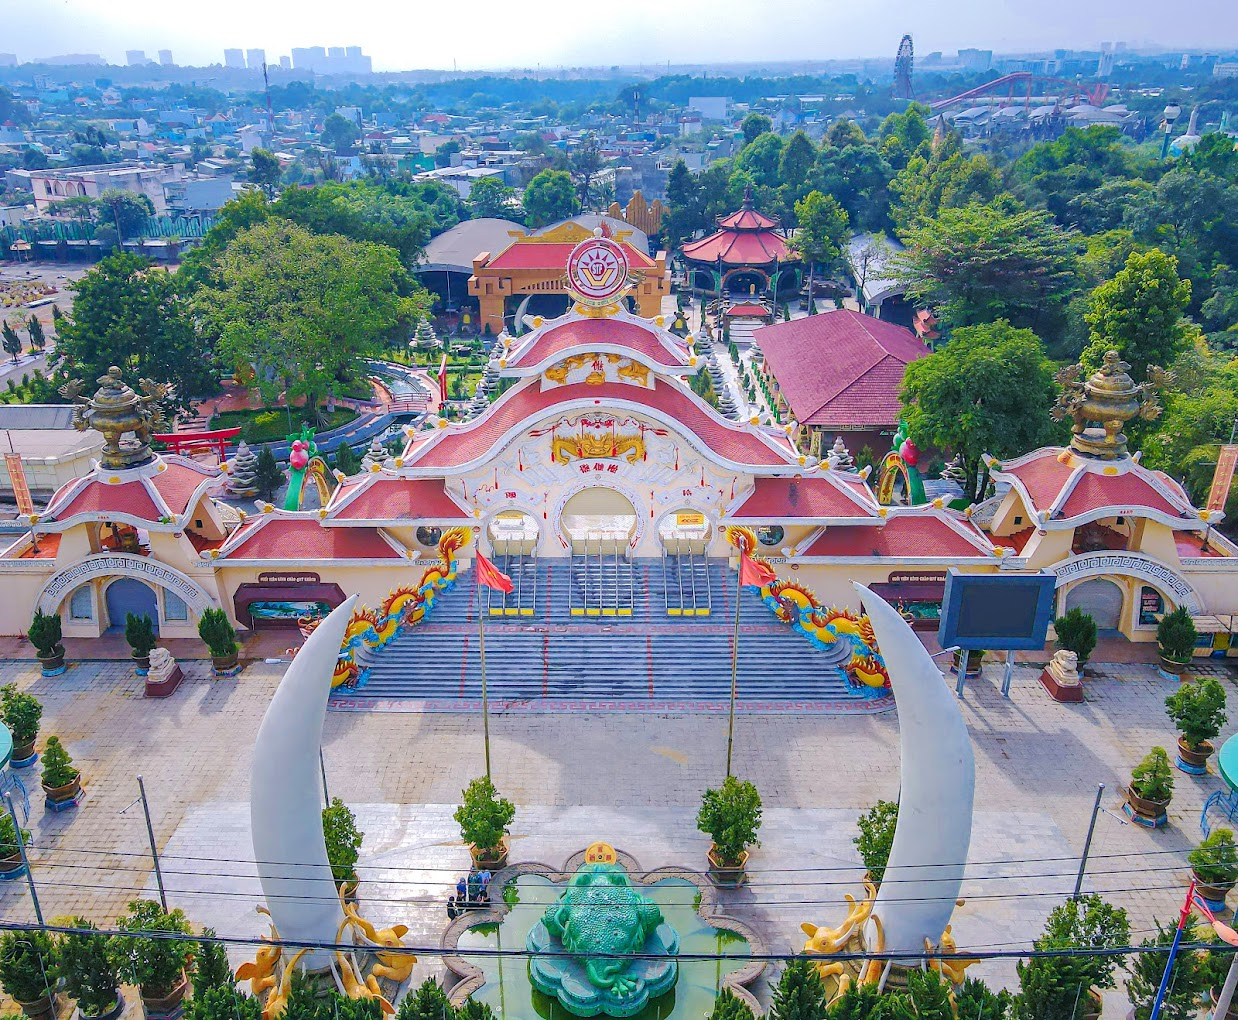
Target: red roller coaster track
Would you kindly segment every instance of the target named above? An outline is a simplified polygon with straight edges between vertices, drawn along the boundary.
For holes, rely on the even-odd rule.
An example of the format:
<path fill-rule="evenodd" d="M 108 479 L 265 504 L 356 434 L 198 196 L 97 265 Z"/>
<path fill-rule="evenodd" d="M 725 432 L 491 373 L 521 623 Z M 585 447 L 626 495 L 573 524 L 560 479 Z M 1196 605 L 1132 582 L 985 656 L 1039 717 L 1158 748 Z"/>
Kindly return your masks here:
<path fill-rule="evenodd" d="M 931 104 L 931 111 L 939 112 L 957 104 L 982 96 L 1005 91 L 1008 104 L 1021 101 L 1029 104 L 1035 87 L 1065 86 L 1077 100 L 1085 98 L 1094 106 L 1100 106 L 1109 91 L 1106 82 L 1085 85 L 1081 82 L 1041 75 L 1026 71 L 1020 71 L 1007 74 L 948 99 L 936 101 Z M 1016 92 L 1019 85 L 1024 86 L 1021 96 Z"/>

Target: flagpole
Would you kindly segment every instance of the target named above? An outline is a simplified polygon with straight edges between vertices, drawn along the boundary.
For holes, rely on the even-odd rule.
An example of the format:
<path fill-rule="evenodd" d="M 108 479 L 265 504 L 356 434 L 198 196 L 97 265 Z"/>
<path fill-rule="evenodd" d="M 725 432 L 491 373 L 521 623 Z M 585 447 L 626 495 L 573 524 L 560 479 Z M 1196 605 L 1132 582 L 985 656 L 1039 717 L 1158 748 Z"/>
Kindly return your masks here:
<path fill-rule="evenodd" d="M 726 773 L 726 779 L 732 775 L 733 738 L 737 689 L 738 646 L 740 633 L 740 599 L 742 592 L 743 566 L 743 551 L 741 548 L 739 567 L 737 571 L 737 580 L 733 638 L 731 660 L 731 678 L 729 704 Z"/>
<path fill-rule="evenodd" d="M 1186 922 L 1193 904 L 1196 886 L 1196 880 L 1192 878 L 1175 933 L 1155 1000 L 1150 1013 L 1149 1020 L 1157 1020 L 1169 987 L 1172 970 L 1181 941 Z"/>
<path fill-rule="evenodd" d="M 480 664 L 485 766 L 487 779 L 491 779 L 491 763 L 488 706 L 488 691 L 486 671 L 484 629 L 484 614 L 482 602 L 482 586 L 480 578 L 480 562 L 475 562 L 477 610 L 479 629 L 479 650 Z M 477 554 L 481 556 L 480 536 L 478 536 Z"/>

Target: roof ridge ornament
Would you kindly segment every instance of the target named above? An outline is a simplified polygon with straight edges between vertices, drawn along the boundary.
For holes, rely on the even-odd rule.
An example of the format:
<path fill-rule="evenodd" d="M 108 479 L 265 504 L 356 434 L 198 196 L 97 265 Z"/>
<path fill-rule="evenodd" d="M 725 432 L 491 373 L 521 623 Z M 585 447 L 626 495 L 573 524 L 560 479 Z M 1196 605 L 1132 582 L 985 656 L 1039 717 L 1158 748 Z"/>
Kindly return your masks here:
<path fill-rule="evenodd" d="M 1122 360 L 1117 350 L 1105 352 L 1101 368 L 1085 380 L 1080 380 L 1085 371 L 1081 363 L 1059 370 L 1054 378 L 1063 389 L 1051 413 L 1054 420 L 1073 419 L 1070 451 L 1093 459 L 1118 460 L 1128 457 L 1127 438 L 1122 429 L 1131 419 L 1155 420 L 1163 411 L 1156 391 L 1173 383 L 1174 374 L 1154 365 L 1147 366 L 1147 381 L 1137 385 L 1128 373 L 1130 365 Z"/>
<path fill-rule="evenodd" d="M 612 316 L 620 311 L 622 298 L 640 281 L 639 275 L 633 273 L 627 253 L 621 245 L 598 228 L 592 236 L 581 241 L 572 249 L 568 259 L 566 277 L 566 288 L 583 314 L 592 317 Z"/>
<path fill-rule="evenodd" d="M 99 387 L 91 398 L 84 397 L 85 382 L 73 379 L 58 389 L 61 395 L 74 402 L 74 427 L 80 431 L 95 429 L 104 435 L 104 443 L 101 459 L 103 467 L 114 470 L 139 466 L 155 460 L 151 447 L 152 433 L 166 429 L 168 425 L 161 404 L 174 396 L 174 387 L 168 383 L 158 383 L 146 378 L 139 379 L 141 397 L 122 381 L 120 367 L 112 366 L 98 379 Z"/>

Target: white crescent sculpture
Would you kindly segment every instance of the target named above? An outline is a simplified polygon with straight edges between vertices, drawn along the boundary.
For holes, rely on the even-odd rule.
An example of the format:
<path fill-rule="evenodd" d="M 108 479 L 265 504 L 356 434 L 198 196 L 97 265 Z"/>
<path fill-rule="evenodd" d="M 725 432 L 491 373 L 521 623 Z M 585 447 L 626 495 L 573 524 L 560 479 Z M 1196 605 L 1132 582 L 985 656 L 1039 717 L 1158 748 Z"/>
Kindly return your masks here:
<path fill-rule="evenodd" d="M 251 769 L 251 825 L 253 849 L 260 881 L 273 924 L 283 940 L 334 942 L 344 917 L 326 853 L 321 813 L 320 752 L 325 713 L 334 669 L 357 595 L 342 603 L 313 631 L 290 664 L 269 705 L 256 738 Z M 303 958 L 306 970 L 327 967 L 331 958 L 326 951 L 313 951 Z"/>
<path fill-rule="evenodd" d="M 862 584 L 852 582 L 863 601 L 887 670 L 898 711 L 901 751 L 899 813 L 889 860 L 872 912 L 882 923 L 885 951 L 923 958 L 926 937 L 936 947 L 952 914 L 960 890 L 971 838 L 975 777 L 973 748 L 957 700 L 924 647 L 900 614 Z M 873 947 L 875 930 L 870 919 L 865 935 L 867 946 Z"/>

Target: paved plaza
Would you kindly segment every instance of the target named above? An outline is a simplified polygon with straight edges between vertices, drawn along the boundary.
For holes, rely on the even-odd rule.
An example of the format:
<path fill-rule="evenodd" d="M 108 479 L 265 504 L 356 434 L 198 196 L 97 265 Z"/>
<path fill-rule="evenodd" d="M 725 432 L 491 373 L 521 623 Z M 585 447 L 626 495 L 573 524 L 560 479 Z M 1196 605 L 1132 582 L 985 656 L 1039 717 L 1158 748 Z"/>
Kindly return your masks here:
<path fill-rule="evenodd" d="M 211 681 L 207 663 L 187 663 L 188 682 L 168 701 L 146 700 L 128 662 L 76 662 L 63 677 L 43 679 L 34 663 L 9 662 L 0 674 L 45 702 L 42 737 L 58 733 L 89 780 L 85 800 L 77 811 L 45 815 L 39 796 L 32 803 L 35 875 L 45 917 L 79 914 L 108 925 L 136 895 L 154 895 L 154 884 L 135 776 L 144 775 L 170 903 L 226 935 L 252 936 L 262 932 L 248 827 L 249 762 L 254 735 L 285 664 L 254 662 L 234 681 Z M 1169 828 L 1153 833 L 1126 822 L 1118 791 L 1132 767 L 1154 743 L 1171 749 L 1176 736 L 1161 703 L 1172 687 L 1147 664 L 1100 665 L 1083 705 L 1054 704 L 1035 681 L 1036 666 L 1018 666 L 1011 700 L 1000 697 L 998 667 L 968 685 L 963 709 L 977 751 L 976 815 L 968 875 L 954 930 L 963 949 L 1024 949 L 1046 913 L 1071 891 L 1096 786 L 1106 784 L 1087 884 L 1129 910 L 1135 940 L 1174 915 L 1185 891 L 1185 853 L 1199 838 L 1199 809 L 1221 779 L 1177 774 Z M 513 859 L 557 864 L 595 838 L 611 841 L 649 868 L 675 863 L 702 869 L 708 840 L 694 828 L 701 791 L 723 778 L 726 716 L 599 713 L 563 715 L 499 714 L 491 722 L 495 784 L 519 807 L 513 827 Z M 754 925 L 776 953 L 801 947 L 800 922 L 835 924 L 844 915 L 843 893 L 859 894 L 862 869 L 851 842 L 856 815 L 878 799 L 898 796 L 899 753 L 897 712 L 855 717 L 742 716 L 736 723 L 736 773 L 756 782 L 766 806 L 761 849 L 754 854 L 749 888 L 722 896 L 728 910 Z M 410 944 L 434 948 L 446 923 L 444 901 L 469 859 L 451 816 L 463 785 L 484 770 L 479 715 L 328 712 L 324 743 L 328 789 L 352 805 L 366 834 L 361 860 L 363 912 L 377 920 L 407 922 Z M 10 882 L 0 892 L 4 918 L 34 918 L 24 882 Z M 970 970 L 994 984 L 1014 984 L 1014 960 L 993 960 Z M 423 953 L 416 977 L 441 972 L 437 958 Z M 1113 995 L 1106 1015 L 1125 1015 Z M 37 770 L 29 770 L 26 783 L 37 791 Z"/>

